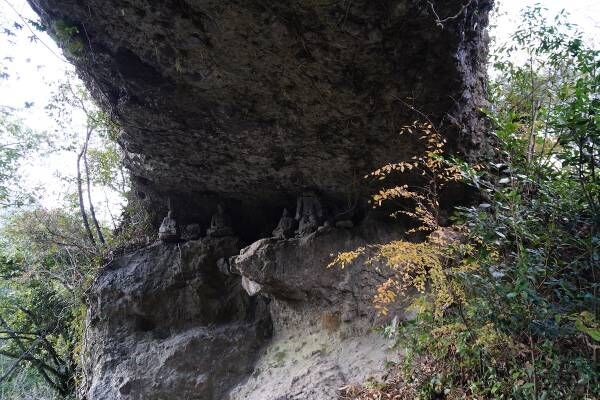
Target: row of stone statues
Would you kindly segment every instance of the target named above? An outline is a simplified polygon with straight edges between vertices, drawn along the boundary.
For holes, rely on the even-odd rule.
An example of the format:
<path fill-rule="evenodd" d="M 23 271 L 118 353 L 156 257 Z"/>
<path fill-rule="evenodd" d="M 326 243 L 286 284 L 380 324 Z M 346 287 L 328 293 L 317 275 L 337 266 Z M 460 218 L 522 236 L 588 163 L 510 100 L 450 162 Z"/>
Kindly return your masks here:
<path fill-rule="evenodd" d="M 316 194 L 312 192 L 307 192 L 299 196 L 297 200 L 295 218 L 291 217 L 287 209 L 284 209 L 283 214 L 276 228 L 272 233 L 274 238 L 283 239 L 287 239 L 296 236 L 305 236 L 317 230 L 322 223 L 325 222 L 325 214 L 320 200 Z"/>
<path fill-rule="evenodd" d="M 212 237 L 218 237 L 233 236 L 234 232 L 229 215 L 225 211 L 223 206 L 219 203 L 216 213 L 212 216 L 210 226 L 206 232 L 207 236 Z M 178 242 L 182 237 L 182 233 L 175 219 L 174 219 L 172 210 L 169 210 L 167 215 L 163 220 L 159 228 L 158 236 L 161 241 L 166 242 Z M 186 231 L 183 233 L 184 239 L 197 239 L 200 235 L 200 229 L 198 224 L 194 224 L 186 226 Z"/>
<path fill-rule="evenodd" d="M 287 209 L 284 209 L 283 214 L 277 226 L 272 233 L 274 238 L 281 239 L 286 239 L 294 237 L 302 237 L 310 234 L 316 231 L 321 227 L 325 227 L 329 225 L 321 202 L 317 195 L 313 192 L 304 192 L 297 200 L 295 217 L 291 217 Z M 170 209 L 167 215 L 164 219 L 159 229 L 159 239 L 164 242 L 176 242 L 183 238 L 188 240 L 200 238 L 200 227 L 196 224 L 186 226 L 186 232 L 182 235 Z M 233 236 L 234 232 L 229 215 L 225 211 L 224 207 L 219 203 L 216 213 L 212 216 L 210 226 L 206 231 L 207 237 L 218 237 Z M 352 221 L 338 221 L 337 226 L 347 228 L 352 226 Z"/>

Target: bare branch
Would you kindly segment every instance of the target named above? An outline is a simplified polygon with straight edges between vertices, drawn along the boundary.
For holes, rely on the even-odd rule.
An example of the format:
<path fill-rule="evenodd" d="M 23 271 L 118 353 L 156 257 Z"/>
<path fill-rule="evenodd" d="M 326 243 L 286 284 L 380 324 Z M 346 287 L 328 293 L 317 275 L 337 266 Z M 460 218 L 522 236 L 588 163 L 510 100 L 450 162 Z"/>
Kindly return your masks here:
<path fill-rule="evenodd" d="M 0 377 L 0 383 L 1 383 L 8 379 L 12 373 L 17 367 L 21 361 L 25 361 L 29 354 L 37 344 L 36 340 L 29 348 L 26 352 L 23 352 L 20 356 L 16 357 L 16 354 L 9 353 L 4 351 L 0 350 L 0 354 L 12 358 L 16 359 L 14 363 L 4 375 Z"/>
<path fill-rule="evenodd" d="M 468 3 L 464 4 L 461 8 L 455 15 L 451 16 L 441 19 L 437 13 L 433 4 L 432 1 L 428 1 L 428 3 L 435 17 L 435 21 L 438 26 L 442 28 L 444 28 L 444 23 L 449 21 L 452 20 L 456 19 L 472 4 L 473 0 L 469 0 Z"/>

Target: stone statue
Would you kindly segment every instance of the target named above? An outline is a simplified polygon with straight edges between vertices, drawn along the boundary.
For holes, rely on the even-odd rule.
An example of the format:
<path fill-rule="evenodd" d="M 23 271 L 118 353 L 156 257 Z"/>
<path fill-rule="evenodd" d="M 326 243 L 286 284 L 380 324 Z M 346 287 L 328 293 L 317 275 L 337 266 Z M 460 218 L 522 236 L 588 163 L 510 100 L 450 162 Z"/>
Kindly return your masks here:
<path fill-rule="evenodd" d="M 217 207 L 217 211 L 212 217 L 210 226 L 207 230 L 207 235 L 211 237 L 218 237 L 231 236 L 234 234 L 233 230 L 231 226 L 231 221 L 229 217 L 225 212 L 223 207 L 220 203 Z"/>
<path fill-rule="evenodd" d="M 295 218 L 298 222 L 298 228 L 297 232 L 299 236 L 304 236 L 316 231 L 323 219 L 324 215 L 321 203 L 316 194 L 312 192 L 306 192 L 298 197 L 297 204 L 296 214 Z"/>
<path fill-rule="evenodd" d="M 163 220 L 160 226 L 158 235 L 160 240 L 164 242 L 177 242 L 180 237 L 179 230 L 176 221 L 173 217 L 171 209 L 169 210 L 167 216 Z"/>
<path fill-rule="evenodd" d="M 283 210 L 283 214 L 276 228 L 272 233 L 274 238 L 281 239 L 286 239 L 291 238 L 294 234 L 296 222 L 291 216 L 290 218 L 287 208 Z"/>

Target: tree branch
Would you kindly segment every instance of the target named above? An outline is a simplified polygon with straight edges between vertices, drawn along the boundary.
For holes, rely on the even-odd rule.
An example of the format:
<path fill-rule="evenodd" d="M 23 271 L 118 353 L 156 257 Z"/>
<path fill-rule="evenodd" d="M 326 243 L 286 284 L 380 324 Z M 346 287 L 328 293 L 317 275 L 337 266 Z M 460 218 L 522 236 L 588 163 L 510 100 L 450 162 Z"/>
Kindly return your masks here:
<path fill-rule="evenodd" d="M 27 352 L 22 353 L 19 357 L 17 357 L 11 353 L 10 353 L 0 350 L 0 354 L 12 358 L 16 358 L 16 361 L 14 363 L 5 374 L 1 377 L 0 378 L 0 383 L 1 383 L 8 379 L 8 378 L 17 367 L 18 366 L 20 362 L 25 360 L 29 352 L 37 345 L 37 341 L 31 345 L 27 351 Z"/>
<path fill-rule="evenodd" d="M 458 18 L 468 7 L 472 4 L 473 0 L 469 0 L 468 3 L 464 4 L 461 8 L 455 15 L 447 17 L 443 19 L 441 19 L 437 13 L 433 4 L 432 1 L 428 1 L 428 3 L 435 17 L 435 21 L 438 26 L 442 28 L 444 28 L 444 23 Z"/>
<path fill-rule="evenodd" d="M 47 370 L 56 376 L 60 379 L 62 375 L 55 369 L 51 367 L 45 363 L 30 355 L 29 355 L 32 349 L 27 349 L 21 340 L 15 335 L 10 335 L 13 340 L 21 350 L 24 356 L 24 360 L 30 361 L 34 365 L 35 365 L 38 371 L 42 376 L 46 380 L 50 386 L 54 388 L 62 394 L 65 394 L 65 390 L 58 384 L 51 379 L 48 375 L 46 371 Z M 9 332 L 13 332 L 13 331 L 5 320 L 0 316 L 0 324 L 4 326 Z M 0 351 L 0 354 L 2 354 L 10 357 L 9 353 Z"/>

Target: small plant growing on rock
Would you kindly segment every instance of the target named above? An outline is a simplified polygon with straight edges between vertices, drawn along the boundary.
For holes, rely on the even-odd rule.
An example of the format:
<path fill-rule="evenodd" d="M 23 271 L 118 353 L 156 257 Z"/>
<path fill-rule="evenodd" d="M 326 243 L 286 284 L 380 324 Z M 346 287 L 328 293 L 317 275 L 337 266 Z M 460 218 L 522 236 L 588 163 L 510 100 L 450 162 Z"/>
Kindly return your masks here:
<path fill-rule="evenodd" d="M 401 135 L 411 134 L 417 137 L 424 149 L 423 153 L 412 157 L 409 161 L 388 164 L 365 176 L 365 178 L 373 178 L 382 181 L 397 174 L 417 173 L 419 178 L 415 184 L 404 184 L 382 189 L 372 196 L 371 202 L 374 207 L 379 207 L 386 202 L 394 201 L 399 210 L 392 212 L 393 217 L 405 215 L 417 222 L 418 226 L 409 232 L 421 231 L 431 232 L 439 227 L 440 215 L 440 193 L 449 183 L 461 180 L 462 176 L 458 167 L 444 159 L 444 149 L 447 142 L 431 122 L 423 122 L 415 121 L 410 125 L 404 126 L 400 132 Z"/>
<path fill-rule="evenodd" d="M 446 141 L 431 122 L 414 121 L 411 125 L 403 127 L 400 134 L 411 134 L 417 136 L 424 150 L 422 154 L 413 156 L 409 161 L 388 164 L 365 176 L 366 179 L 388 180 L 392 175 L 417 174 L 416 183 L 397 185 L 380 190 L 371 197 L 371 204 L 375 208 L 392 201 L 399 208 L 391 213 L 392 217 L 406 216 L 417 222 L 417 226 L 407 232 L 412 233 L 421 232 L 428 233 L 439 231 L 437 235 L 431 235 L 428 240 L 416 243 L 404 240 L 397 240 L 385 244 L 359 248 L 338 254 L 328 267 L 338 266 L 343 268 L 364 255 L 367 266 L 376 262 L 383 263 L 391 272 L 391 276 L 378 288 L 373 300 L 375 307 L 380 314 L 388 315 L 390 306 L 412 290 L 425 295 L 428 288 L 436 317 L 441 316 L 446 308 L 465 297 L 459 287 L 450 277 L 455 271 L 446 269 L 447 260 L 451 259 L 454 251 L 467 251 L 466 247 L 458 245 L 457 234 L 442 234 L 440 230 L 440 194 L 447 184 L 460 180 L 462 176 L 458 167 L 444 159 L 444 149 Z M 464 264 L 456 268 L 465 269 Z"/>
<path fill-rule="evenodd" d="M 84 44 L 78 36 L 80 32 L 78 27 L 63 20 L 58 20 L 53 23 L 53 31 L 56 38 L 58 42 L 62 45 L 64 49 L 74 56 L 80 56 L 84 49 Z"/>

